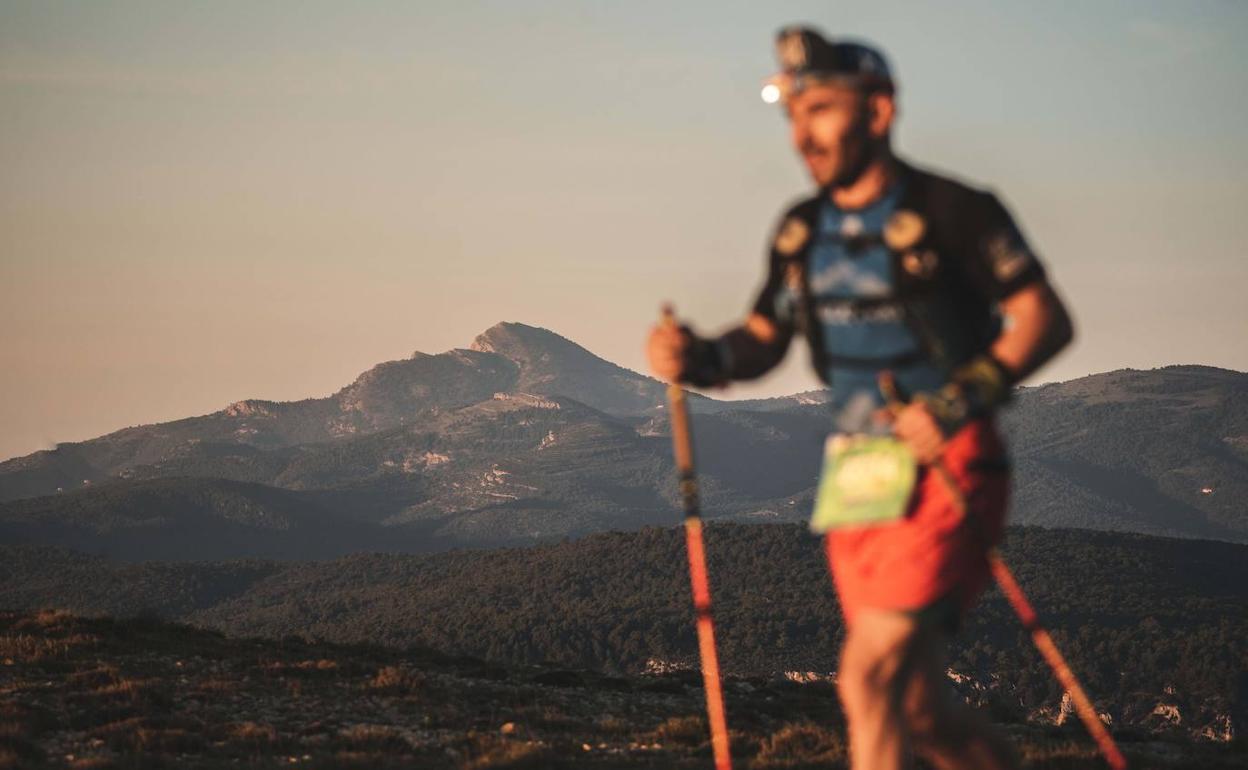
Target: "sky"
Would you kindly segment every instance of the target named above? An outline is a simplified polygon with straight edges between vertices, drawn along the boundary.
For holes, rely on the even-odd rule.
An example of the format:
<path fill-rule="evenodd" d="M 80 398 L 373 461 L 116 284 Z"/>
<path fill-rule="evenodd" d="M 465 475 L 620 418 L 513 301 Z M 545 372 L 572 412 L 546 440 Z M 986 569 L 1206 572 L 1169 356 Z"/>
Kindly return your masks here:
<path fill-rule="evenodd" d="M 645 372 L 643 338 L 665 300 L 700 332 L 719 332 L 741 319 L 762 280 L 767 235 L 786 204 L 810 191 L 778 108 L 760 102 L 759 85 L 773 70 L 774 30 L 797 21 L 879 44 L 891 59 L 901 87 L 895 146 L 907 159 L 996 191 L 1012 210 L 1076 318 L 1077 342 L 1033 381 L 1063 380 L 1118 368 L 1197 363 L 1248 371 L 1245 246 L 1248 242 L 1248 53 L 1238 40 L 1248 28 L 1248 4 L 1236 2 L 646 2 L 76 2 L 0 2 L 0 459 L 137 425 L 208 413 L 245 398 L 288 400 L 329 395 L 378 362 L 461 347 L 499 320 L 546 327 L 627 368 Z M 729 398 L 784 394 L 816 387 L 801 350 L 767 379 L 718 393 Z"/>

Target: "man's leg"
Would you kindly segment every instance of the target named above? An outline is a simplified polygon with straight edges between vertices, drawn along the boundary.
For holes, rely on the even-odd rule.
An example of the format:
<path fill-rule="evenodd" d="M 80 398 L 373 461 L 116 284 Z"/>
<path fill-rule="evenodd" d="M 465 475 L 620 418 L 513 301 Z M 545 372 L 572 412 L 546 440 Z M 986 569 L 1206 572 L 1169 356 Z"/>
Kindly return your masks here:
<path fill-rule="evenodd" d="M 851 765 L 854 770 L 899 770 L 907 766 L 909 749 L 903 709 L 903 699 L 915 656 L 914 646 L 919 637 L 919 622 L 907 613 L 861 608 L 850 628 L 842 650 L 837 685 L 848 723 Z"/>
<path fill-rule="evenodd" d="M 851 762 L 854 770 L 897 770 L 906 766 L 912 748 L 942 770 L 1009 770 L 1018 766 L 1009 745 L 980 716 L 953 698 L 944 672 L 944 651 L 948 638 L 935 619 L 907 613 L 866 608 L 860 609 L 843 648 L 837 683 L 848 721 Z"/>
<path fill-rule="evenodd" d="M 948 637 L 938 625 L 924 624 L 920 632 L 902 701 L 902 710 L 913 750 L 939 770 L 1012 770 L 1018 767 L 1018 760 L 1011 745 L 983 716 L 963 703 L 952 690 L 945 672 Z"/>

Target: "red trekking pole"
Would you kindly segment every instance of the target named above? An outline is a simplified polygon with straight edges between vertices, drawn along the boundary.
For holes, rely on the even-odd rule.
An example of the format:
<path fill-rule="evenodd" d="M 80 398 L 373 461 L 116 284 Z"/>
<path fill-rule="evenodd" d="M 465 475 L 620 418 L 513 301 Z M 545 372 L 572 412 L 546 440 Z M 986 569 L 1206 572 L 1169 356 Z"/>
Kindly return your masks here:
<path fill-rule="evenodd" d="M 1050 636 L 998 550 L 994 547 L 989 549 L 987 557 L 991 573 L 1019 618 L 1024 628 L 1061 685 L 1070 694 L 1076 711 L 1109 766 L 1113 770 L 1126 770 L 1128 764 L 1113 739 L 1101 721 L 1085 691 Z M 963 522 L 974 527 L 975 523 L 970 517 L 965 497 L 953 476 L 941 460 L 937 459 L 929 468 L 935 472 L 951 498 Z M 895 414 L 903 407 L 895 380 L 889 372 L 880 375 L 880 389 L 888 401 L 888 409 Z"/>
<path fill-rule="evenodd" d="M 696 624 L 714 761 L 716 770 L 732 770 L 729 743 L 711 608 L 711 598 L 706 563 L 688 413 L 684 393 L 677 383 L 670 383 L 668 389 L 670 408 L 670 422 L 682 504 L 693 599 L 696 615 Z M 666 305 L 663 310 L 662 323 L 674 326 L 676 322 L 673 309 Z"/>
<path fill-rule="evenodd" d="M 999 553 L 995 548 L 988 555 L 989 563 L 993 576 L 1020 619 L 1025 630 L 1029 632 L 1036 647 L 1053 671 L 1060 684 L 1070 693 L 1076 711 L 1112 770 L 1126 770 L 1127 763 L 1110 734 L 1105 728 L 1088 697 L 1074 674 L 1057 648 L 1047 630 L 1041 625 L 1038 616 Z"/>

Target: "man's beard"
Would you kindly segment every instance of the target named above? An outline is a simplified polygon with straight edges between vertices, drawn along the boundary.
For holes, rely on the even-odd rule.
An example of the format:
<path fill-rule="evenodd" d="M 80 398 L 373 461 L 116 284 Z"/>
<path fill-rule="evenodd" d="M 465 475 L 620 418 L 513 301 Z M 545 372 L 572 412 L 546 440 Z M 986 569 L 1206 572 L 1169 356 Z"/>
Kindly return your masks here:
<path fill-rule="evenodd" d="M 880 144 L 869 137 L 863 136 L 849 145 L 844 154 L 845 162 L 829 182 L 823 188 L 828 191 L 843 189 L 853 186 L 862 176 L 878 154 Z"/>

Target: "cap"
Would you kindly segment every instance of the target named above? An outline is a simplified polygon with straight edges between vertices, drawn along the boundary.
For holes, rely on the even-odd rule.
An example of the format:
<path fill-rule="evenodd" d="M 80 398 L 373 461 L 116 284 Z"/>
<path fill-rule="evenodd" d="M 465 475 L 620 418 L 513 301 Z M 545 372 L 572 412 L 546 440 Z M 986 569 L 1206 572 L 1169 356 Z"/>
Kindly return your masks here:
<path fill-rule="evenodd" d="M 895 87 L 890 67 L 882 54 L 875 48 L 860 42 L 827 40 L 817 31 L 808 27 L 792 26 L 779 30 L 776 40 L 776 54 L 782 71 L 767 80 L 763 90 L 763 99 L 770 103 L 788 100 L 810 85 L 822 82 L 838 82 L 865 90 L 893 92 Z"/>

